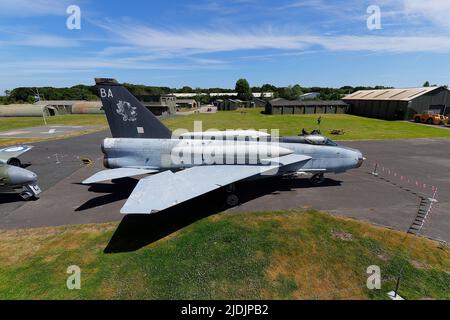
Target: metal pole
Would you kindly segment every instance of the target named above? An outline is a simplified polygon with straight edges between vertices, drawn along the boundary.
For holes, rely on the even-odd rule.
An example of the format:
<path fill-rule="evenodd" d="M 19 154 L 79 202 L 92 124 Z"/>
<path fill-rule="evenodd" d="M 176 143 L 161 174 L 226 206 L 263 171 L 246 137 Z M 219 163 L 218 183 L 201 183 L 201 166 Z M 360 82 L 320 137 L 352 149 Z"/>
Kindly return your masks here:
<path fill-rule="evenodd" d="M 41 107 L 41 109 L 42 113 L 45 126 L 47 126 L 47 123 L 44 110 L 44 107 Z"/>
<path fill-rule="evenodd" d="M 401 275 L 399 275 L 397 279 L 395 291 L 394 290 L 395 295 L 394 293 L 394 298 L 396 298 L 398 294 L 399 287 L 400 285 Z"/>
<path fill-rule="evenodd" d="M 41 101 L 39 91 L 37 87 L 36 88 L 36 89 L 38 97 L 38 101 L 40 102 Z"/>
<path fill-rule="evenodd" d="M 377 173 L 378 167 L 378 163 L 375 164 L 374 172 L 373 170 L 372 175 L 377 176 L 378 176 L 378 171 Z"/>

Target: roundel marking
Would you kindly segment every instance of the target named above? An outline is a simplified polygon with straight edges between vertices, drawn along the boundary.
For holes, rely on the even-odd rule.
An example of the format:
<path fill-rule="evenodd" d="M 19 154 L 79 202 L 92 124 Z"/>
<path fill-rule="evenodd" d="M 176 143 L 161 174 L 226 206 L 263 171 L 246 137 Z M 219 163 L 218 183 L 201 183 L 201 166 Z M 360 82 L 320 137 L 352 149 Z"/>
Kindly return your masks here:
<path fill-rule="evenodd" d="M 9 152 L 7 153 L 19 152 L 27 149 L 27 147 L 21 146 L 15 146 L 17 147 L 12 147 L 1 149 L 0 152 Z"/>

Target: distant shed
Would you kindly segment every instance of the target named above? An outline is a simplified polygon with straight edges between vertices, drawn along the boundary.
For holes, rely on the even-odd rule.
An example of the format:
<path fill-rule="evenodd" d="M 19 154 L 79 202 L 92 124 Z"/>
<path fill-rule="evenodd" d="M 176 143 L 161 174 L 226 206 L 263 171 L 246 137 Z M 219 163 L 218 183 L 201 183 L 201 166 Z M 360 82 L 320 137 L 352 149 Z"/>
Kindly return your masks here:
<path fill-rule="evenodd" d="M 170 110 L 169 106 L 163 103 L 159 102 L 141 102 L 144 106 L 156 116 L 165 116 L 170 114 Z"/>
<path fill-rule="evenodd" d="M 271 100 L 267 103 L 265 111 L 266 114 L 277 114 L 281 115 L 298 114 L 337 114 L 346 113 L 348 110 L 348 106 L 345 102 L 341 101 L 328 101 L 314 100 L 310 101 L 294 100 L 293 101 L 280 98 Z"/>
<path fill-rule="evenodd" d="M 216 101 L 216 105 L 218 108 L 218 110 L 225 111 L 233 111 L 246 106 L 246 102 L 243 101 L 239 99 L 228 99 L 224 100 L 218 100 Z"/>
<path fill-rule="evenodd" d="M 343 100 L 350 105 L 350 112 L 357 115 L 390 120 L 411 120 L 416 113 L 425 113 L 430 110 L 434 110 L 442 114 L 450 114 L 450 90 L 444 87 L 422 87 L 418 88 L 396 89 L 368 90 L 360 90 L 343 98 Z"/>
<path fill-rule="evenodd" d="M 0 117 L 39 117 L 46 116 L 48 117 L 58 115 L 58 110 L 53 107 L 47 106 L 28 104 L 12 104 L 10 105 L 0 105 Z"/>
<path fill-rule="evenodd" d="M 198 108 L 199 106 L 198 102 L 194 99 L 177 99 L 176 102 L 177 107 L 182 108 Z"/>

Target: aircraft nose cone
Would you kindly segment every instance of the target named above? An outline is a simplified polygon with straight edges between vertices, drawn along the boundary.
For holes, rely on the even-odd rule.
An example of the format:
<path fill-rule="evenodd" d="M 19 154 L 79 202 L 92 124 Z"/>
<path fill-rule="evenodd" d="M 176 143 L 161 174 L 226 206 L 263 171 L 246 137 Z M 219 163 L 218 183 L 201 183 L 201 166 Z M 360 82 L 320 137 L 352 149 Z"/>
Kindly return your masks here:
<path fill-rule="evenodd" d="M 361 167 L 363 163 L 366 159 L 362 154 L 361 152 L 358 152 L 358 157 L 357 166 L 355 167 L 359 168 Z"/>
<path fill-rule="evenodd" d="M 8 169 L 8 173 L 9 179 L 13 185 L 22 185 L 31 183 L 35 183 L 37 180 L 37 175 L 34 173 L 28 170 L 23 169 L 18 167 L 10 166 Z"/>

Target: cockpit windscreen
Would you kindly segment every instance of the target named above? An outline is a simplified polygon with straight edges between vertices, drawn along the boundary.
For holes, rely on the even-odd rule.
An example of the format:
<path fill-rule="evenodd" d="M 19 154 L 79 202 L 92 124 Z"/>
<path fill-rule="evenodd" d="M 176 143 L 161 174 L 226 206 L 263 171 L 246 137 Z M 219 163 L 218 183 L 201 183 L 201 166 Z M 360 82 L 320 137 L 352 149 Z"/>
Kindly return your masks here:
<path fill-rule="evenodd" d="M 338 146 L 338 144 L 332 140 L 328 138 L 321 135 L 305 135 L 307 136 L 287 137 L 282 137 L 280 138 L 280 142 L 289 143 L 298 143 L 315 145 L 332 146 Z"/>

